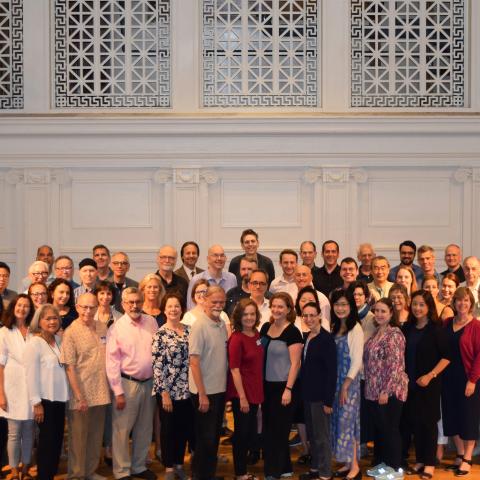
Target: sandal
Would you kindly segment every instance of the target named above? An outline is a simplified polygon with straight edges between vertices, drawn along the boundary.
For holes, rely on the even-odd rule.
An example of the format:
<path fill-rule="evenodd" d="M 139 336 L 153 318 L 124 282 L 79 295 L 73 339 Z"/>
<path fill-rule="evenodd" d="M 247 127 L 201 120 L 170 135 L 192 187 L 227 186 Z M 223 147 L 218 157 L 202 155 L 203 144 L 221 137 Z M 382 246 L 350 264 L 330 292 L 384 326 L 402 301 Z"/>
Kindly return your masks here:
<path fill-rule="evenodd" d="M 455 476 L 464 476 L 469 474 L 470 472 L 470 470 L 462 470 L 459 468 L 458 468 L 455 473 Z M 473 464 L 471 459 L 469 460 L 468 460 L 464 458 L 462 459 L 462 463 L 465 463 L 471 466 Z"/>
<path fill-rule="evenodd" d="M 456 463 L 448 465 L 444 468 L 447 470 L 457 470 L 461 463 Z M 457 453 L 456 458 L 457 459 L 463 460 L 463 455 L 458 455 Z"/>

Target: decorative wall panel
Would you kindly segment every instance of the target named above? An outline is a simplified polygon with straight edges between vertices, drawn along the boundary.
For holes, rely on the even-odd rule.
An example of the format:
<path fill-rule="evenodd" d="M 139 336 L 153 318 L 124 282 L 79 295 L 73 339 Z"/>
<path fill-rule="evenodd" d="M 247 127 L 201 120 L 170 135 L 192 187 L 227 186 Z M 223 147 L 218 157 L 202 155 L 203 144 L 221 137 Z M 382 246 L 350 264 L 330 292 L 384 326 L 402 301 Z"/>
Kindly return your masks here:
<path fill-rule="evenodd" d="M 54 34 L 54 107 L 170 107 L 170 0 L 55 0 L 53 14 Z"/>
<path fill-rule="evenodd" d="M 24 105 L 23 62 L 23 0 L 0 0 L 0 109 L 22 109 Z"/>
<path fill-rule="evenodd" d="M 319 103 L 317 79 L 318 58 L 317 23 L 317 0 L 203 0 L 203 104 L 207 107 L 315 107 Z"/>
<path fill-rule="evenodd" d="M 465 20 L 465 0 L 351 0 L 351 59 L 352 63 L 351 102 L 352 107 L 465 107 L 465 45 L 466 41 Z"/>

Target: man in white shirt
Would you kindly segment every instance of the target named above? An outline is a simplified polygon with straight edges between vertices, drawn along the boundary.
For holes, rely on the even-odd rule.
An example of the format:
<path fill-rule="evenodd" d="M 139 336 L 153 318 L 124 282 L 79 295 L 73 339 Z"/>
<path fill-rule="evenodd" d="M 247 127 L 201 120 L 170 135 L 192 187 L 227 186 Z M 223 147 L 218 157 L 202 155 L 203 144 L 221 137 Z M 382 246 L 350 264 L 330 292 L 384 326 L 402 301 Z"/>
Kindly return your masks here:
<path fill-rule="evenodd" d="M 173 272 L 181 277 L 183 277 L 188 283 L 193 276 L 204 271 L 204 270 L 196 266 L 199 256 L 200 252 L 199 247 L 197 243 L 193 241 L 187 241 L 181 246 L 180 254 L 182 262 L 182 266 Z"/>
<path fill-rule="evenodd" d="M 389 292 L 391 287 L 394 283 L 387 281 L 390 269 L 390 265 L 386 257 L 382 256 L 378 256 L 373 259 L 372 264 L 372 272 L 374 280 L 370 283 L 368 285 L 371 295 L 375 302 L 381 298 L 388 297 Z"/>
<path fill-rule="evenodd" d="M 463 269 L 465 274 L 465 285 L 469 288 L 473 295 L 477 306 L 479 299 L 480 275 L 480 262 L 476 256 L 469 256 L 464 259 L 463 265 Z"/>
<path fill-rule="evenodd" d="M 258 328 L 260 329 L 262 325 L 270 320 L 271 313 L 269 305 L 269 301 L 265 296 L 268 284 L 268 278 L 267 274 L 264 270 L 258 269 L 252 271 L 249 278 L 248 287 L 250 291 L 250 297 L 256 303 L 261 315 L 260 324 Z"/>
<path fill-rule="evenodd" d="M 284 292 L 289 293 L 294 299 L 296 295 L 297 289 L 294 276 L 298 261 L 298 255 L 294 250 L 288 249 L 283 249 L 279 255 L 280 265 L 283 272 L 281 276 L 277 276 L 271 283 L 270 288 L 270 293 Z"/>

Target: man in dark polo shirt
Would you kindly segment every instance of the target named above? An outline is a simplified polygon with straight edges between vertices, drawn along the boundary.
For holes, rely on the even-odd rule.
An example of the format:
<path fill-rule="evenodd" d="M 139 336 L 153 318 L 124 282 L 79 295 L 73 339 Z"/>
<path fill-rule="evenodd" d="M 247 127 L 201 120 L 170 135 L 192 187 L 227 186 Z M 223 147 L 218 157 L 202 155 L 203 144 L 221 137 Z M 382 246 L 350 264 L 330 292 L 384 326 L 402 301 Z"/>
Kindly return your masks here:
<path fill-rule="evenodd" d="M 323 243 L 321 253 L 325 264 L 317 271 L 316 279 L 314 275 L 314 287 L 328 297 L 331 291 L 343 285 L 343 281 L 340 275 L 340 267 L 337 262 L 339 257 L 339 246 L 337 242 L 333 240 L 328 240 Z"/>
<path fill-rule="evenodd" d="M 177 252 L 175 248 L 169 245 L 163 245 L 160 249 L 157 256 L 157 261 L 158 269 L 156 273 L 161 279 L 166 292 L 171 293 L 176 292 L 180 294 L 186 303 L 186 299 L 188 287 L 188 283 L 185 279 L 174 273 L 174 269 L 177 261 Z"/>

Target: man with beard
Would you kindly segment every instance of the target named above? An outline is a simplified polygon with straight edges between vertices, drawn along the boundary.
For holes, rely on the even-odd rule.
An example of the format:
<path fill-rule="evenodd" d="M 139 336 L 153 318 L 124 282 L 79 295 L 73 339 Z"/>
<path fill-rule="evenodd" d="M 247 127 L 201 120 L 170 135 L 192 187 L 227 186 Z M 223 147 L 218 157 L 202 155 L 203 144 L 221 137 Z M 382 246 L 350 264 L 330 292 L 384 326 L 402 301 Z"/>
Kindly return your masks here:
<path fill-rule="evenodd" d="M 153 418 L 155 399 L 152 395 L 153 378 L 152 361 L 152 346 L 153 336 L 158 328 L 156 320 L 151 316 L 142 314 L 143 299 L 141 291 L 134 287 L 128 287 L 122 291 L 122 303 L 125 313 L 110 328 L 107 335 L 106 354 L 106 364 L 107 376 L 114 396 L 112 418 L 112 442 L 113 472 L 115 479 L 129 479 L 133 477 L 149 480 L 156 480 L 156 475 L 146 468 L 146 460 L 152 437 Z M 130 433 L 132 438 L 132 453 L 130 458 L 129 445 Z"/>
<path fill-rule="evenodd" d="M 227 292 L 226 299 L 226 306 L 225 310 L 229 317 L 230 317 L 237 303 L 243 298 L 250 298 L 249 279 L 250 275 L 253 270 L 257 268 L 257 264 L 255 260 L 249 259 L 245 257 L 240 260 L 240 268 L 239 272 L 241 280 L 241 285 L 231 289 Z"/>
<path fill-rule="evenodd" d="M 185 303 L 188 287 L 188 282 L 180 276 L 174 273 L 174 269 L 177 261 L 177 252 L 175 248 L 169 245 L 165 245 L 160 248 L 157 257 L 157 261 L 158 269 L 156 273 L 161 279 L 163 285 L 167 293 L 173 293 L 175 292 L 181 295 Z"/>
<path fill-rule="evenodd" d="M 190 357 L 189 378 L 189 386 L 195 409 L 195 436 L 196 442 L 192 465 L 193 478 L 200 480 L 214 479 L 217 463 L 217 455 L 225 404 L 226 381 L 228 368 L 226 343 L 228 338 L 225 322 L 219 317 L 225 305 L 226 298 L 224 290 L 218 286 L 210 286 L 205 294 L 204 312 L 193 325 L 189 338 L 189 353 Z"/>
<path fill-rule="evenodd" d="M 417 250 L 416 244 L 412 240 L 407 240 L 402 242 L 399 246 L 400 264 L 396 266 L 391 269 L 388 277 L 388 281 L 395 282 L 397 272 L 399 268 L 403 266 L 407 266 L 413 269 L 416 279 L 418 285 L 420 286 L 423 278 L 423 274 L 422 270 L 418 265 L 414 264 L 415 255 Z"/>

